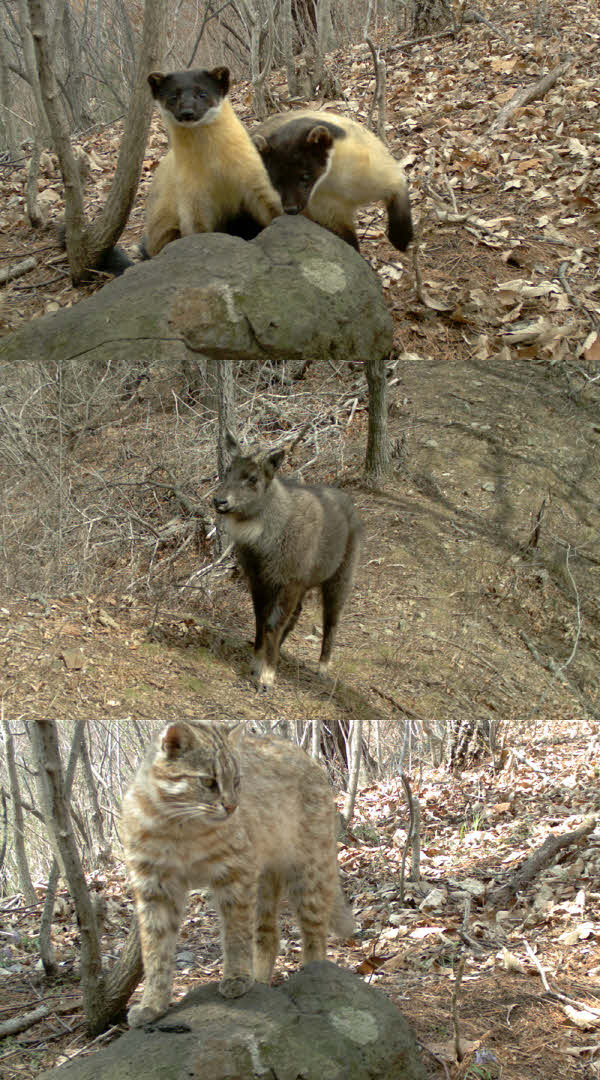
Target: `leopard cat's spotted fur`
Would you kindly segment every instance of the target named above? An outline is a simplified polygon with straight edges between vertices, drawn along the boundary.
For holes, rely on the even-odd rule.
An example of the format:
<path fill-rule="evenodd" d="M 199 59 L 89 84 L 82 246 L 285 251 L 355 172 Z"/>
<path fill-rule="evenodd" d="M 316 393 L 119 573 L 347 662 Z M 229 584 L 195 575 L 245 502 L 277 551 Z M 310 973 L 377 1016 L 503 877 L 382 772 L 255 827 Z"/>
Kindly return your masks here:
<path fill-rule="evenodd" d="M 142 1001 L 129 1009 L 129 1025 L 140 1026 L 163 1014 L 169 1006 L 173 976 L 175 944 L 189 890 L 209 886 L 222 916 L 223 977 L 218 989 L 228 999 L 246 994 L 255 980 L 269 983 L 279 946 L 278 909 L 281 892 L 285 889 L 296 912 L 301 930 L 304 963 L 326 959 L 326 937 L 330 926 L 342 937 L 350 936 L 354 920 L 341 892 L 337 867 L 335 809 L 327 778 L 321 767 L 302 750 L 281 738 L 264 738 L 246 734 L 242 725 L 181 722 L 167 726 L 156 738 L 125 797 L 123 807 L 123 837 L 127 864 L 139 920 L 145 978 Z"/>

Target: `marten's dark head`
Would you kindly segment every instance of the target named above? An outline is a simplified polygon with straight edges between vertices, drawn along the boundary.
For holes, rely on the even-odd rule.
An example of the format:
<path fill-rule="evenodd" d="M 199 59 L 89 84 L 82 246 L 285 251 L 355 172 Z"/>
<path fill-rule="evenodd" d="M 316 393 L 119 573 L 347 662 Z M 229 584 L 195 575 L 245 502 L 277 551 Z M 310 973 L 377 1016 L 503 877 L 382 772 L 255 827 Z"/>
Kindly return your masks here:
<path fill-rule="evenodd" d="M 312 118 L 303 117 L 290 121 L 266 136 L 259 133 L 253 135 L 253 140 L 260 153 L 272 184 L 281 196 L 284 212 L 288 214 L 298 214 L 305 210 L 315 188 L 326 175 L 330 168 L 332 151 L 335 141 L 346 137 L 345 131 L 336 124 L 329 122 L 318 123 Z"/>
<path fill-rule="evenodd" d="M 216 117 L 228 92 L 230 83 L 229 69 L 225 67 L 218 67 L 211 70 L 199 69 L 164 74 L 160 72 L 152 72 L 147 78 L 154 98 L 166 122 L 188 127 L 211 123 Z"/>

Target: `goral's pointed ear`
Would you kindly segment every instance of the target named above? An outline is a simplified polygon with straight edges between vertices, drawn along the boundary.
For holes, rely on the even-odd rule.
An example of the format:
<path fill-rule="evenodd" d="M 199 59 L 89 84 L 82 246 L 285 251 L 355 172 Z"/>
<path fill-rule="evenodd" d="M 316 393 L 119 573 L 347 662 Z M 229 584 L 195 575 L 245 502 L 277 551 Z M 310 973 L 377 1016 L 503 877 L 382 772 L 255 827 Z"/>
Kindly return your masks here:
<path fill-rule="evenodd" d="M 268 153 L 270 149 L 269 145 L 267 141 L 262 134 L 258 133 L 251 136 L 253 142 L 260 154 L 264 156 Z"/>
<path fill-rule="evenodd" d="M 148 76 L 147 80 L 151 89 L 152 94 L 155 99 L 159 96 L 161 86 L 166 76 L 161 72 L 151 72 Z"/>
<path fill-rule="evenodd" d="M 230 70 L 226 67 L 217 67 L 208 71 L 208 73 L 218 85 L 224 98 L 227 94 L 230 87 Z"/>
<path fill-rule="evenodd" d="M 286 455 L 285 449 L 275 449 L 266 453 L 263 462 L 263 467 L 268 474 L 272 476 L 281 465 Z"/>
<path fill-rule="evenodd" d="M 177 758 L 187 751 L 193 743 L 194 739 L 193 733 L 189 725 L 182 723 L 168 725 L 162 732 L 160 738 L 161 748 L 167 759 L 171 760 Z"/>
<path fill-rule="evenodd" d="M 306 139 L 307 145 L 316 146 L 323 150 L 329 149 L 333 144 L 333 137 L 330 131 L 324 125 L 317 125 L 308 132 Z"/>
<path fill-rule="evenodd" d="M 241 452 L 239 444 L 237 440 L 230 430 L 226 428 L 225 433 L 225 445 L 227 449 L 231 452 L 240 454 Z"/>

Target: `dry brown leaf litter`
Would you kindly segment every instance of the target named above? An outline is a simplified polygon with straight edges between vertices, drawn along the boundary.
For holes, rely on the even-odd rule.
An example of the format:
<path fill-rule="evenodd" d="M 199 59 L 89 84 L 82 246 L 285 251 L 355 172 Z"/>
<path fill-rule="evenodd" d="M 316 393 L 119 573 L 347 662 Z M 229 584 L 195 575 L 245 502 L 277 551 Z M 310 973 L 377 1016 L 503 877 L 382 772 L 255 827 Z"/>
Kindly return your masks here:
<path fill-rule="evenodd" d="M 597 1076 L 600 957 L 598 951 L 599 852 L 595 835 L 577 848 L 567 849 L 502 912 L 490 911 L 488 893 L 554 830 L 572 830 L 598 808 L 597 729 L 575 692 L 597 702 L 598 609 L 593 562 L 578 568 L 583 626 L 571 685 L 541 668 L 517 633 L 523 625 L 544 658 L 567 658 L 577 633 L 574 603 L 543 565 L 526 562 L 485 535 L 501 475 L 489 446 L 510 457 L 511 519 L 496 522 L 527 543 L 539 505 L 531 493 L 552 487 L 552 500 L 543 526 L 557 539 L 593 556 L 597 529 L 593 516 L 594 463 L 576 500 L 567 501 L 574 460 L 561 403 L 566 393 L 593 404 L 599 367 L 598 304 L 600 18 L 595 3 L 550 3 L 544 36 L 533 34 L 533 9 L 520 3 L 481 7 L 510 41 L 471 23 L 463 36 L 396 51 L 391 35 L 380 40 L 388 66 L 390 145 L 406 164 L 423 235 L 420 263 L 426 293 L 453 307 L 446 321 L 431 316 L 414 300 L 411 264 L 386 244 L 381 210 L 363 214 L 364 252 L 379 273 L 398 321 L 392 413 L 409 467 L 393 497 L 359 496 L 370 521 L 356 600 L 341 636 L 340 667 L 351 685 L 354 676 L 393 734 L 401 707 L 432 723 L 473 710 L 500 717 L 508 732 L 509 765 L 497 775 L 487 768 L 411 775 L 421 807 L 424 893 L 408 881 L 403 905 L 398 900 L 399 867 L 407 822 L 402 791 L 397 778 L 362 791 L 349 843 L 340 856 L 359 917 L 360 936 L 331 955 L 382 986 L 414 1022 L 421 1039 L 455 1077 Z M 209 685 L 214 701 L 239 696 L 249 717 L 314 707 L 302 678 L 282 683 L 278 701 L 257 704 L 240 670 L 245 653 L 228 632 L 251 623 L 239 586 L 224 584 L 237 610 L 219 614 L 220 644 L 175 616 L 166 623 L 160 675 L 145 645 L 148 614 L 129 602 L 65 599 L 43 617 L 37 605 L 9 605 L 2 621 L 10 706 L 19 713 L 50 706 L 71 717 L 84 708 L 122 722 L 129 713 L 150 721 L 197 707 L 198 650 L 217 651 L 220 681 Z M 72 289 L 49 235 L 34 235 L 23 220 L 23 174 L 2 172 L 3 263 L 35 253 L 37 270 L 5 288 L 5 330 L 85 294 Z M 25 1011 L 50 990 L 35 971 L 37 914 L 17 907 L 2 912 L 4 964 L 2 1018 Z M 61 1014 L 0 1047 L 0 1076 L 30 1076 L 86 1045 L 80 1014 Z M 184 934 L 178 992 L 219 971 L 215 915 L 201 900 Z M 362 45 L 336 57 L 350 94 L 334 108 L 364 118 L 374 85 L 368 50 Z M 518 89 L 560 63 L 567 54 L 573 58 L 568 74 L 542 98 L 519 110 L 503 130 L 489 133 L 493 120 Z M 91 161 L 90 203 L 100 205 L 110 179 L 119 128 L 82 140 Z M 77 989 L 70 973 L 77 954 L 77 931 L 66 899 L 54 927 L 64 973 L 55 990 L 62 1000 Z M 122 873 L 95 876 L 108 899 L 107 948 L 117 950 L 128 919 Z M 124 240 L 130 247 L 141 234 L 147 183 L 166 143 L 155 123 L 139 195 Z M 451 1002 L 455 957 L 463 947 L 468 954 L 458 1002 L 465 1063 L 453 1065 Z M 51 166 L 41 182 L 52 218 L 60 214 L 60 185 Z M 355 446 L 349 466 L 357 470 L 364 437 L 362 406 L 352 413 Z M 540 398 L 527 409 L 527 365 L 547 370 L 554 383 L 530 380 Z M 287 947 L 278 970 L 294 967 L 299 953 L 292 925 L 285 924 Z M 289 655 L 314 659 L 309 620 Z M 323 409 L 339 401 L 341 383 L 323 401 Z M 236 105 L 247 113 L 248 94 L 237 90 Z M 434 519 L 422 512 L 425 499 L 438 510 Z M 64 659 L 82 650 L 84 667 Z M 434 560 L 414 557 L 433 545 Z M 549 981 L 549 995 L 528 946 Z M 577 1004 L 551 998 L 556 989 Z M 527 714 L 541 694 L 544 708 Z"/>

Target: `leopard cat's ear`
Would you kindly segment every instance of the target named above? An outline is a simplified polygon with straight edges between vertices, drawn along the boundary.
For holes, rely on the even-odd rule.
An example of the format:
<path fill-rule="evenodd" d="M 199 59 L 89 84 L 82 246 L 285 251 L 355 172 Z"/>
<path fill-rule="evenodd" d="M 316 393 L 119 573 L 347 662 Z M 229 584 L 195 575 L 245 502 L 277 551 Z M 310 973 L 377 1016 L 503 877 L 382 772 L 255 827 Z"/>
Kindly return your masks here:
<path fill-rule="evenodd" d="M 194 735 L 192 729 L 186 723 L 171 724 L 164 728 L 160 737 L 160 741 L 161 749 L 169 761 L 182 755 L 193 745 L 194 739 Z"/>
<path fill-rule="evenodd" d="M 229 745 L 235 750 L 239 750 L 241 742 L 247 732 L 243 722 L 238 722 L 227 729 L 227 738 Z"/>

